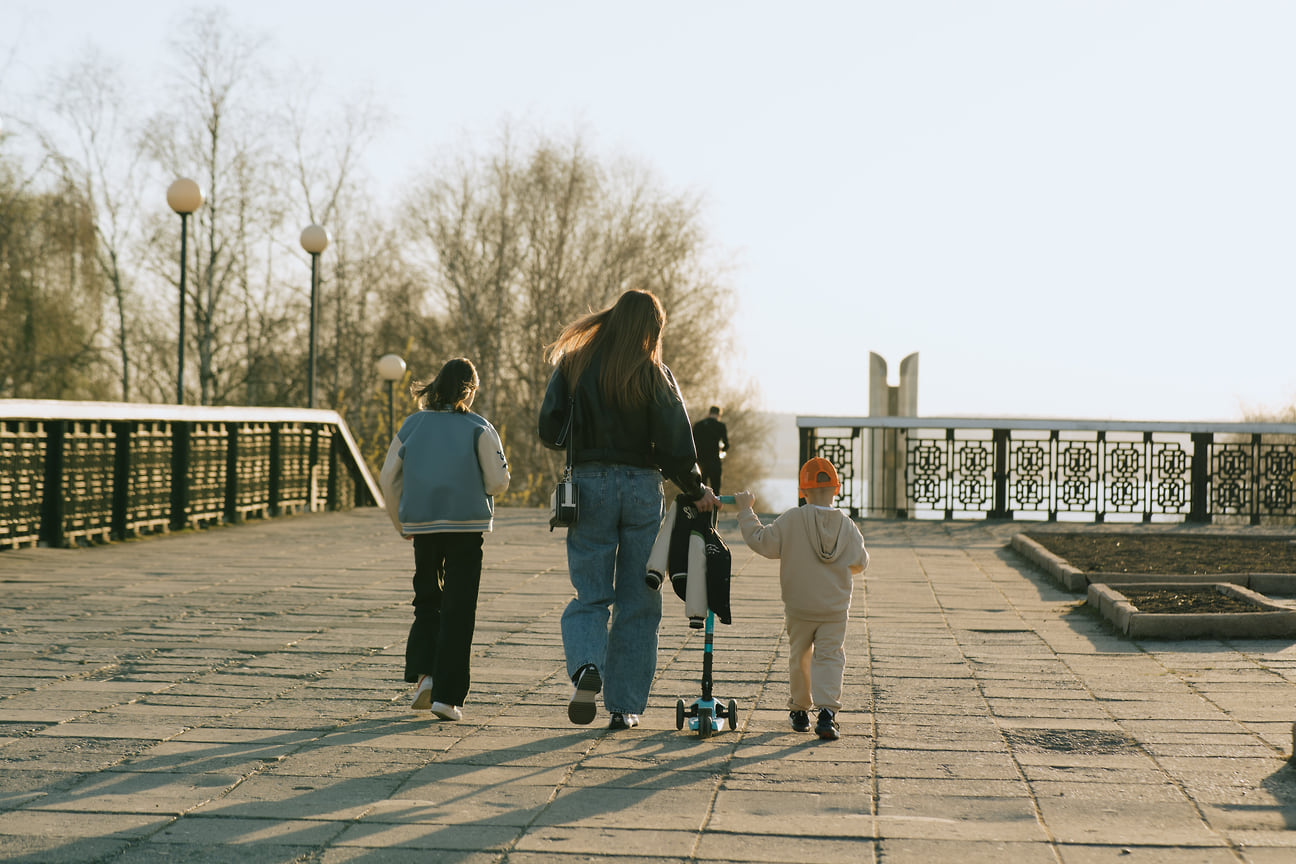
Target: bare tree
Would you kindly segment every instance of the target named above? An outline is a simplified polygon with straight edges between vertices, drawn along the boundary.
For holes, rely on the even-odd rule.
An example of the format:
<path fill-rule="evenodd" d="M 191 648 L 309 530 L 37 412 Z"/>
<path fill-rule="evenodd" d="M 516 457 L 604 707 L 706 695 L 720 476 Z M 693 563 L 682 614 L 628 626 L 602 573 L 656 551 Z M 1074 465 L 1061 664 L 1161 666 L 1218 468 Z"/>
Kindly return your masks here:
<path fill-rule="evenodd" d="M 445 173 L 428 178 L 415 187 L 410 205 L 406 207 L 406 227 L 422 257 L 418 259 L 427 270 L 431 289 L 441 311 L 454 321 L 460 335 L 455 344 L 445 346 L 445 358 L 457 353 L 470 356 L 478 368 L 485 385 L 479 409 L 493 415 L 498 404 L 501 353 L 504 334 L 512 329 L 508 320 L 515 312 L 514 286 L 522 255 L 515 188 L 519 182 L 515 152 L 506 129 L 498 152 L 488 157 L 466 157 Z"/>
<path fill-rule="evenodd" d="M 687 394 L 690 384 L 713 381 L 720 373 L 719 358 L 727 330 L 727 290 L 706 241 L 696 196 L 667 193 L 648 170 L 627 161 L 608 168 L 591 156 L 580 138 L 559 142 L 541 136 L 526 153 L 521 153 L 508 129 L 491 155 L 462 157 L 447 170 L 423 179 L 406 205 L 407 229 L 417 244 L 428 276 L 429 294 L 455 337 L 443 354 L 464 353 L 477 363 L 483 379 L 482 411 L 501 429 L 517 479 L 509 500 L 539 504 L 559 457 L 541 447 L 535 436 L 536 414 L 550 371 L 543 359 L 544 348 L 567 322 L 583 312 L 606 305 L 629 287 L 649 288 L 661 297 L 668 311 L 667 358 Z"/>
<path fill-rule="evenodd" d="M 44 130 L 37 132 L 48 162 L 58 174 L 62 185 L 76 190 L 92 209 L 95 238 L 95 259 L 111 293 L 115 322 L 113 339 L 116 349 L 122 400 L 131 400 L 131 322 L 146 310 L 136 306 L 133 287 L 135 280 L 133 245 L 138 242 L 140 205 L 137 195 L 143 173 L 134 124 L 124 108 L 129 103 L 114 65 L 91 45 L 77 61 L 56 75 L 48 92 L 53 115 L 65 125 L 66 136 Z"/>
<path fill-rule="evenodd" d="M 184 23 L 176 48 L 180 64 L 176 112 L 155 114 L 145 132 L 145 146 L 150 156 L 171 176 L 194 175 L 205 191 L 205 205 L 193 215 L 194 277 L 189 286 L 193 341 L 197 357 L 200 403 L 209 404 L 242 397 L 248 369 L 247 342 L 250 315 L 261 314 L 248 295 L 259 285 L 273 291 L 273 253 L 260 241 L 282 227 L 282 194 L 272 169 L 272 142 L 264 137 L 267 111 L 257 103 L 255 83 L 267 80 L 257 61 L 261 43 L 229 29 L 217 10 L 198 14 Z"/>
<path fill-rule="evenodd" d="M 374 212 L 366 189 L 369 179 L 362 168 L 362 156 L 387 117 L 374 100 L 361 99 L 332 110 L 321 110 L 312 104 L 311 93 L 290 102 L 283 121 L 292 147 L 292 173 L 295 178 L 295 196 L 307 221 L 325 226 L 332 236 L 320 280 L 320 379 L 329 383 L 324 400 L 325 405 L 355 407 L 363 402 L 362 394 L 373 385 L 372 309 L 377 294 L 393 271 L 393 242 L 390 229 Z"/>

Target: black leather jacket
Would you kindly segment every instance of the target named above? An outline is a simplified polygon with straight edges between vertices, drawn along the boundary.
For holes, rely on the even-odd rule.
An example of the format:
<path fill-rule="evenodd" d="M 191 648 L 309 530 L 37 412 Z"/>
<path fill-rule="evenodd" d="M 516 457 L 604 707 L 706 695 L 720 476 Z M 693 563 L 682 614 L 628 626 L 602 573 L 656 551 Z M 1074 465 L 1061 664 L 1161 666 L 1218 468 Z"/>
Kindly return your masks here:
<path fill-rule="evenodd" d="M 637 411 L 615 411 L 606 405 L 598 384 L 602 359 L 596 355 L 582 375 L 575 391 L 573 464 L 600 462 L 657 468 L 689 498 L 696 500 L 705 494 L 697 464 L 691 428 L 682 398 L 672 373 L 664 365 L 665 378 L 655 400 Z M 566 448 L 565 434 L 569 408 L 569 386 L 560 369 L 555 369 L 549 381 L 539 416 L 539 436 L 549 449 L 562 450 Z"/>

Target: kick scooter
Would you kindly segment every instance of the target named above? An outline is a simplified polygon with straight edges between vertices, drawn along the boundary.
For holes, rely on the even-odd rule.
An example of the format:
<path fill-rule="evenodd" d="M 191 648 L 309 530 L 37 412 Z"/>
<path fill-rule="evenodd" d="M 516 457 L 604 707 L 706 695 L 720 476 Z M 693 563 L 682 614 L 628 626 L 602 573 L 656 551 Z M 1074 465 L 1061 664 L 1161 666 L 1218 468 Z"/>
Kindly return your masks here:
<path fill-rule="evenodd" d="M 676 729 L 682 729 L 687 718 L 690 729 L 697 731 L 699 738 L 709 738 L 713 733 L 735 728 L 738 709 L 735 700 L 729 700 L 726 705 L 713 698 L 712 687 L 713 648 L 714 638 L 714 614 L 708 607 L 704 627 L 704 653 L 701 683 L 702 693 L 700 698 L 687 707 L 682 699 L 676 701 Z M 734 503 L 733 495 L 723 495 L 718 498 L 723 503 Z"/>

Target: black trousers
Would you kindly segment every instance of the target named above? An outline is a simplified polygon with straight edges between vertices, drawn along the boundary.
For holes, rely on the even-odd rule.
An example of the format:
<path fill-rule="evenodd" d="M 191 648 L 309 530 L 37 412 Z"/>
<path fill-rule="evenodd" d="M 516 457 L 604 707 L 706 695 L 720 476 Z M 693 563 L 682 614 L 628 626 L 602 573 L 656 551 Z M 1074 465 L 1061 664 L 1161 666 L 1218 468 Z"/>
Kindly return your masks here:
<path fill-rule="evenodd" d="M 407 640 L 404 679 L 410 683 L 417 682 L 421 674 L 433 677 L 432 701 L 462 706 L 470 688 L 470 658 L 481 573 L 483 537 L 481 532 L 414 534 L 415 571 L 413 579 L 415 617 Z"/>
<path fill-rule="evenodd" d="M 698 459 L 702 482 L 711 488 L 714 493 L 720 495 L 722 468 L 723 460 L 718 456 Z"/>

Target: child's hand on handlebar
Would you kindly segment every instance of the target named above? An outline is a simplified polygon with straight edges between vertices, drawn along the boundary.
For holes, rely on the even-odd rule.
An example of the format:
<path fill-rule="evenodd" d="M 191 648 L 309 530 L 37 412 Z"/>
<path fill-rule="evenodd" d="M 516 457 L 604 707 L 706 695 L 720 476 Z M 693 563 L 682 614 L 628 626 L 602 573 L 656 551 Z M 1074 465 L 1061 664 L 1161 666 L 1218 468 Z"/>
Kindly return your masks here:
<path fill-rule="evenodd" d="M 753 507 L 755 500 L 754 494 L 749 491 L 743 491 L 737 493 L 733 496 L 734 502 L 740 509 L 748 509 Z"/>

